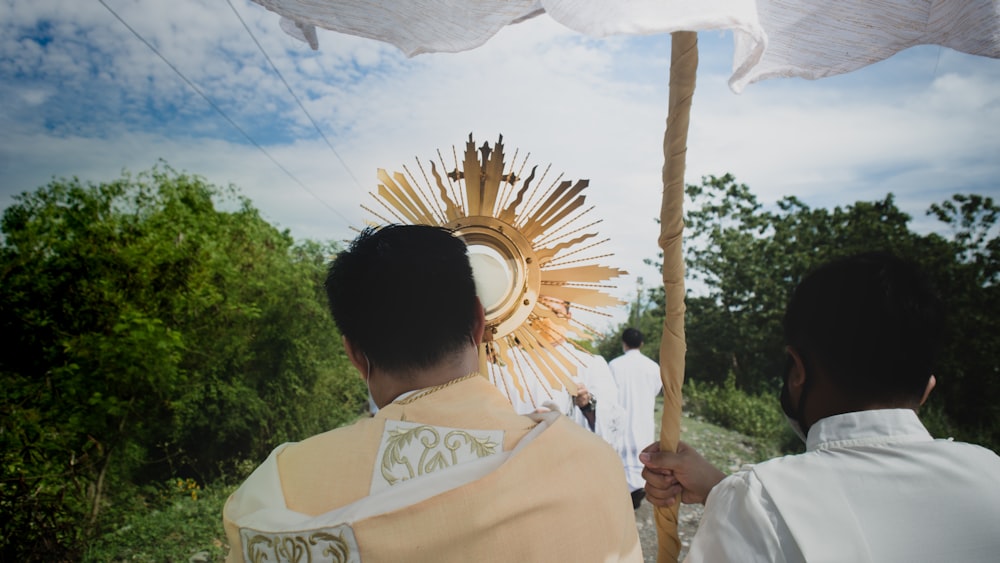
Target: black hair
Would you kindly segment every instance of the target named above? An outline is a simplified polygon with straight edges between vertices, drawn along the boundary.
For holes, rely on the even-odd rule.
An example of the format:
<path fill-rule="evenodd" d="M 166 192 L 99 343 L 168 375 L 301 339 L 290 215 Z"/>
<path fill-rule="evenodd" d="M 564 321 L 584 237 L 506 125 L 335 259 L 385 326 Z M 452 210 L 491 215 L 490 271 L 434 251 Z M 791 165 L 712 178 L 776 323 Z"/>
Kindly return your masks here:
<path fill-rule="evenodd" d="M 804 278 L 794 291 L 784 317 L 785 342 L 799 352 L 807 372 L 821 366 L 843 394 L 865 401 L 904 402 L 920 401 L 941 345 L 945 313 L 944 306 L 925 275 L 913 264 L 886 253 L 876 252 L 846 257 L 823 265 Z"/>
<path fill-rule="evenodd" d="M 622 335 L 622 342 L 630 349 L 638 348 L 643 344 L 644 340 L 643 334 L 638 330 L 634 328 L 626 328 Z"/>
<path fill-rule="evenodd" d="M 365 354 L 372 364 L 390 370 L 405 370 L 431 367 L 448 355 L 471 343 L 476 316 L 476 292 L 466 245 L 447 229 L 422 225 L 389 225 L 379 228 L 367 228 L 353 241 L 348 249 L 338 254 L 330 266 L 325 283 L 330 309 L 340 332 Z"/>

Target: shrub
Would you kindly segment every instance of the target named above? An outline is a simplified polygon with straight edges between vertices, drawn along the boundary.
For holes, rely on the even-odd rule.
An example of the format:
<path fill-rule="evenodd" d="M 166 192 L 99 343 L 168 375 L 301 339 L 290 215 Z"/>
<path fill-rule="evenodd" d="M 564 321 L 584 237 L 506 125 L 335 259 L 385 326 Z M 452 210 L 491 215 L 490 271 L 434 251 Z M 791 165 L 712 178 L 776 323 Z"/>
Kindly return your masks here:
<path fill-rule="evenodd" d="M 723 384 L 719 386 L 687 380 L 685 387 L 685 395 L 688 407 L 692 414 L 702 417 L 714 423 L 757 439 L 763 446 L 783 452 L 801 451 L 802 445 L 788 426 L 781 409 L 777 393 L 769 394 L 750 394 L 736 387 L 735 375 L 730 373 Z"/>
<path fill-rule="evenodd" d="M 221 516 L 224 503 L 236 486 L 221 483 L 209 486 L 202 486 L 192 479 L 172 479 L 158 486 L 146 488 L 144 499 L 148 505 L 145 509 L 136 509 L 123 516 L 120 526 L 90 541 L 83 560 L 87 562 L 188 562 L 196 555 L 198 561 L 222 561 L 227 549 Z"/>
<path fill-rule="evenodd" d="M 1000 423 L 972 427 L 958 424 L 948 415 L 940 402 L 935 402 L 932 394 L 932 399 L 919 410 L 919 417 L 931 435 L 939 439 L 948 438 L 983 446 L 996 452 L 1000 450 L 1000 446 L 996 439 Z"/>

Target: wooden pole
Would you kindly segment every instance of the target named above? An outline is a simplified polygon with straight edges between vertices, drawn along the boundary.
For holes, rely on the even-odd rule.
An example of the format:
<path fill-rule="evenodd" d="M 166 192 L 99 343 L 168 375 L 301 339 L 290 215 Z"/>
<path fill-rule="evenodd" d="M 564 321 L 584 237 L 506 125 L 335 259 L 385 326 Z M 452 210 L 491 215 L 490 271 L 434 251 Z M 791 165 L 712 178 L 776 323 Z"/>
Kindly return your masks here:
<path fill-rule="evenodd" d="M 659 357 L 664 396 L 660 441 L 662 449 L 673 451 L 679 442 L 686 345 L 684 327 L 685 303 L 684 263 L 682 240 L 684 224 L 683 217 L 684 180 L 690 111 L 698 62 L 697 33 L 688 31 L 673 32 L 669 88 L 669 107 L 664 142 L 663 191 L 661 211 L 661 229 L 658 243 L 663 252 L 662 274 L 665 291 L 665 316 Z M 669 508 L 655 508 L 655 514 L 658 536 L 658 563 L 676 562 L 681 551 L 677 528 L 678 503 Z"/>

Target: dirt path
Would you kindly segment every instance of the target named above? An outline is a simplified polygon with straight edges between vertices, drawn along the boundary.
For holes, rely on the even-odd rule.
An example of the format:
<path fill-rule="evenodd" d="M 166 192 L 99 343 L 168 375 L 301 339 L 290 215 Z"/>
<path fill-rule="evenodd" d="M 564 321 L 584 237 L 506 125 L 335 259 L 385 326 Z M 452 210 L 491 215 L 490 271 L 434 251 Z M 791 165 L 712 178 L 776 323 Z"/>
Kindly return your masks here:
<path fill-rule="evenodd" d="M 635 511 L 636 521 L 645 563 L 657 563 L 657 534 L 652 505 L 644 501 L 639 509 Z M 691 541 L 697 529 L 703 510 L 703 505 L 682 505 L 680 509 L 678 530 L 681 543 L 680 562 L 685 557 Z"/>
<path fill-rule="evenodd" d="M 738 433 L 714 425 L 684 413 L 682 417 L 681 431 L 682 439 L 694 447 L 707 459 L 727 473 L 735 472 L 744 464 L 759 461 L 761 456 L 770 457 L 766 452 L 758 452 L 750 439 Z M 657 559 L 657 535 L 652 506 L 645 500 L 635 514 L 637 526 L 645 563 L 655 563 Z M 704 509 L 704 505 L 682 505 L 680 509 L 678 530 L 681 543 L 680 562 L 686 555 L 691 541 L 697 529 Z M 658 409 L 655 414 L 657 422 L 661 417 Z"/>

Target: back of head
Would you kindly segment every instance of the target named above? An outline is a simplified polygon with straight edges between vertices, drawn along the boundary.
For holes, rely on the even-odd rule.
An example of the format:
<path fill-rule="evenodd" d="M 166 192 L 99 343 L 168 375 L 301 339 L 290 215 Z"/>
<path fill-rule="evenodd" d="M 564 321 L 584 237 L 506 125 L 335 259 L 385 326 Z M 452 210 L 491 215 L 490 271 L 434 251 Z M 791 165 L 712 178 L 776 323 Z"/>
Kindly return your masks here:
<path fill-rule="evenodd" d="M 370 228 L 361 233 L 346 250 L 337 255 L 329 269 L 325 285 L 333 318 L 342 334 L 365 353 L 371 363 L 385 369 L 399 371 L 432 367 L 446 356 L 471 342 L 477 307 L 475 287 L 465 244 L 446 229 L 421 225 L 390 225 L 378 229 Z"/>
<path fill-rule="evenodd" d="M 921 399 L 940 346 L 944 320 L 944 307 L 925 277 L 915 265 L 885 253 L 866 253 L 833 261 L 812 272 L 795 289 L 784 318 L 785 341 L 800 353 L 808 373 L 820 366 L 844 395 L 864 402 L 908 404 Z"/>
<path fill-rule="evenodd" d="M 628 349 L 634 349 L 638 348 L 643 344 L 644 340 L 642 333 L 638 330 L 634 328 L 626 328 L 622 335 L 622 341 Z"/>

